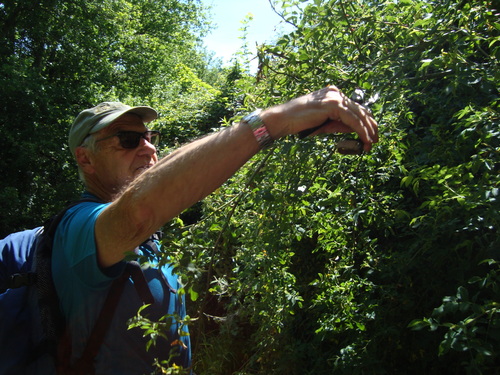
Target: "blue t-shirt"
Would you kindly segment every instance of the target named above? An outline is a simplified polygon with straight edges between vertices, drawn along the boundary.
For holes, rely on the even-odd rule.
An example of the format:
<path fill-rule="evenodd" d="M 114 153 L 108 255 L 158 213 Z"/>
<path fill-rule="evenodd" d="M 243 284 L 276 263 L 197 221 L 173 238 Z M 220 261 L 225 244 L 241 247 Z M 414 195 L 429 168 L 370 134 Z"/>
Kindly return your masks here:
<path fill-rule="evenodd" d="M 104 302 L 111 284 L 125 270 L 125 263 L 121 262 L 104 270 L 98 266 L 94 230 L 97 217 L 108 204 L 84 202 L 68 210 L 59 225 L 54 239 L 52 265 L 54 282 L 60 299 L 63 311 L 71 331 L 73 361 L 80 357 Z M 168 340 L 161 338 L 147 352 L 146 345 L 149 337 L 143 338 L 144 331 L 139 328 L 128 329 L 128 320 L 136 315 L 139 309 L 143 304 L 130 278 L 126 284 L 112 321 L 96 360 L 96 373 L 100 374 L 135 375 L 152 373 L 154 359 L 167 360 L 173 347 L 181 351 L 173 362 L 184 367 L 189 367 L 191 358 L 189 336 L 177 334 L 180 328 L 187 333 L 187 327 L 182 327 L 174 320 L 167 333 Z M 149 249 L 143 246 L 140 250 L 153 257 L 149 267 L 144 270 L 144 274 L 156 302 L 141 312 L 141 315 L 155 321 L 167 314 L 177 314 L 182 318 L 186 315 L 185 300 L 174 291 L 180 287 L 177 276 L 172 273 L 171 266 L 163 266 L 159 272 L 153 254 L 148 254 Z M 176 340 L 181 340 L 187 349 L 170 345 Z M 164 273 L 170 287 L 166 283 L 160 273 Z"/>

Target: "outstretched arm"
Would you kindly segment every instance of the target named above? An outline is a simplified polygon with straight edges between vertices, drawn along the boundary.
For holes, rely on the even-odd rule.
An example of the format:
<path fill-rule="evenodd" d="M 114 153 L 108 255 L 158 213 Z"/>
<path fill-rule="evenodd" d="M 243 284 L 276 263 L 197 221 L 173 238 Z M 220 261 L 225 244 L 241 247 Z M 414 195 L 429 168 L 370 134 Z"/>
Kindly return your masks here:
<path fill-rule="evenodd" d="M 96 224 L 96 238 L 99 262 L 104 267 L 110 266 L 122 260 L 125 252 L 132 250 L 164 224 L 198 201 L 202 199 L 219 187 L 253 156 L 259 151 L 259 145 L 250 127 L 243 122 L 195 141 L 180 148 L 163 159 L 136 179 L 99 217 Z M 378 141 L 377 125 L 368 111 L 345 96 L 335 86 L 331 86 L 263 111 L 260 115 L 272 138 L 277 139 L 325 124 L 312 134 L 342 132 L 356 132 L 363 142 L 365 151 L 369 151 L 373 143 Z"/>

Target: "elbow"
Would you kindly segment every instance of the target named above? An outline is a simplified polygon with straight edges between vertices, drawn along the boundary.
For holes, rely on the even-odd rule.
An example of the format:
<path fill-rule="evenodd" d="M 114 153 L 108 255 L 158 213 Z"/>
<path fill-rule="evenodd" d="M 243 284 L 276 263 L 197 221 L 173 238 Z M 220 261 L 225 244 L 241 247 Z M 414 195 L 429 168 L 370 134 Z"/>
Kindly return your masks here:
<path fill-rule="evenodd" d="M 119 221 L 125 219 L 126 223 L 122 227 L 124 237 L 129 239 L 138 245 L 148 238 L 160 228 L 164 223 L 156 210 L 153 202 L 138 195 L 124 193 L 117 201 L 112 204 L 116 204 Z"/>

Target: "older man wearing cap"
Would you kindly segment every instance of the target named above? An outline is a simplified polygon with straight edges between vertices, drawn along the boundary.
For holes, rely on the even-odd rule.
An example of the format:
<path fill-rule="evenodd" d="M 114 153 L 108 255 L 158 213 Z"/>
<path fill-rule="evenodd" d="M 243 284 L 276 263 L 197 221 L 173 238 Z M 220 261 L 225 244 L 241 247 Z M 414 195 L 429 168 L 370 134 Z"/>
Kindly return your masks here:
<path fill-rule="evenodd" d="M 317 129 L 312 133 L 357 132 L 364 145 L 365 151 L 369 151 L 373 142 L 378 142 L 377 125 L 367 110 L 347 98 L 334 85 L 280 105 L 248 115 L 239 123 L 186 145 L 159 161 L 155 149 L 160 133 L 147 129 L 146 124 L 158 117 L 151 107 L 129 107 L 119 103 L 104 103 L 80 113 L 70 130 L 69 141 L 70 149 L 76 160 L 86 188 L 84 196 L 99 199 L 102 203 L 84 202 L 69 210 L 59 225 L 55 236 L 53 252 L 53 278 L 67 319 L 70 325 L 73 359 L 80 356 L 113 280 L 123 273 L 125 255 L 134 251 L 147 239 L 164 224 L 220 186 L 257 152 L 279 138 L 309 129 Z M 127 319 L 135 315 L 142 302 L 130 282 L 126 286 L 108 332 L 95 360 L 96 374 L 140 374 L 152 372 L 154 358 L 167 359 L 171 349 L 170 344 L 179 338 L 178 355 L 174 361 L 185 368 L 190 368 L 190 349 L 189 336 L 177 334 L 181 323 L 174 320 L 168 339 L 146 352 L 141 330 L 127 330 Z M 177 280 L 169 267 L 156 268 L 153 261 L 150 269 L 144 272 L 156 302 L 146 309 L 148 316 L 154 319 L 166 314 L 177 314 L 181 319 L 185 314 L 185 301 L 176 295 Z"/>

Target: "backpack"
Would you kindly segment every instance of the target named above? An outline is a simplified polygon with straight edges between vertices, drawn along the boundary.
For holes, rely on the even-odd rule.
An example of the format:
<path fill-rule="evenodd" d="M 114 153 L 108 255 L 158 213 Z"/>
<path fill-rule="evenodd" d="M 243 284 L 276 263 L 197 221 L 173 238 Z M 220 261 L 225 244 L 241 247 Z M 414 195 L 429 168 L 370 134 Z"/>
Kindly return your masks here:
<path fill-rule="evenodd" d="M 154 300 L 140 266 L 136 261 L 129 261 L 122 275 L 113 282 L 82 356 L 74 363 L 70 363 L 71 353 L 69 330 L 66 326 L 52 278 L 51 265 L 52 245 L 57 226 L 68 209 L 83 202 L 101 202 L 95 199 L 87 198 L 72 203 L 45 223 L 43 227 L 13 233 L 0 241 L 0 347 L 2 348 L 0 364 L 0 374 L 34 373 L 42 368 L 44 374 L 56 373 L 61 374 L 94 374 L 93 363 L 106 334 L 127 279 L 131 276 L 138 293 L 144 303 L 153 304 Z M 144 245 L 149 246 L 157 251 L 154 237 L 148 240 Z"/>

